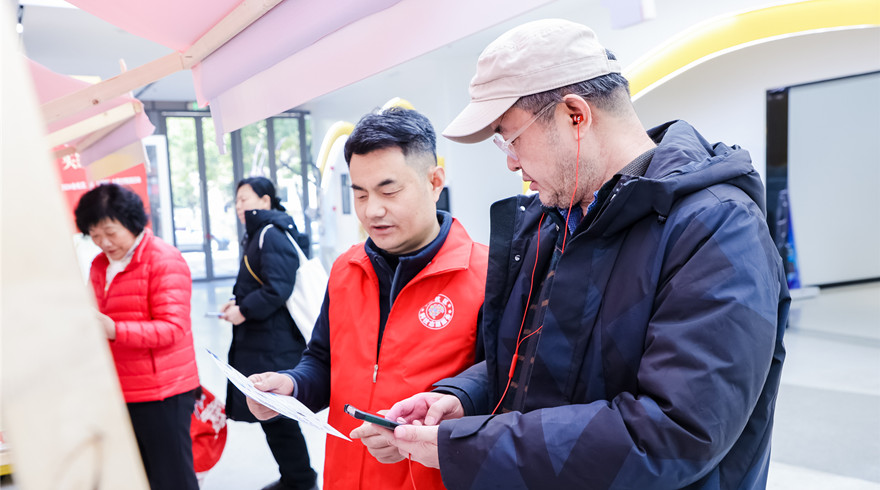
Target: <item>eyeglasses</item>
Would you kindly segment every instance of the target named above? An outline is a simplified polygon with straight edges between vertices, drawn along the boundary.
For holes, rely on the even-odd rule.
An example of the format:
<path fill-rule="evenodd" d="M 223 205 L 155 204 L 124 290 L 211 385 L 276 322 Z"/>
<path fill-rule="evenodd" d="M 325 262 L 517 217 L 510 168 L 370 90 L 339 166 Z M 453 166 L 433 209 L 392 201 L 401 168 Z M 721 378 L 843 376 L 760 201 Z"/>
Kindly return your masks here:
<path fill-rule="evenodd" d="M 502 137 L 500 133 L 495 133 L 493 140 L 498 147 L 513 160 L 518 161 L 518 157 L 512 145 L 515 140 L 529 127 L 544 113 L 549 109 L 556 106 L 559 102 L 554 101 L 545 106 L 540 110 L 517 131 L 506 140 Z"/>

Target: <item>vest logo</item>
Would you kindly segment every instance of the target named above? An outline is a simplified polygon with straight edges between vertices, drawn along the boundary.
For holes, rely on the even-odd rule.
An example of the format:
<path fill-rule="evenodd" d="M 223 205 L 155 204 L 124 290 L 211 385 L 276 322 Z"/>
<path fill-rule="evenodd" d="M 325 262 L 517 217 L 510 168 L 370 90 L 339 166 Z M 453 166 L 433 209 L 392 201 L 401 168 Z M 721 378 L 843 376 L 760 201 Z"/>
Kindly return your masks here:
<path fill-rule="evenodd" d="M 420 308 L 418 315 L 420 321 L 427 329 L 438 330 L 444 328 L 450 323 L 454 315 L 454 304 L 446 295 L 440 294 Z"/>

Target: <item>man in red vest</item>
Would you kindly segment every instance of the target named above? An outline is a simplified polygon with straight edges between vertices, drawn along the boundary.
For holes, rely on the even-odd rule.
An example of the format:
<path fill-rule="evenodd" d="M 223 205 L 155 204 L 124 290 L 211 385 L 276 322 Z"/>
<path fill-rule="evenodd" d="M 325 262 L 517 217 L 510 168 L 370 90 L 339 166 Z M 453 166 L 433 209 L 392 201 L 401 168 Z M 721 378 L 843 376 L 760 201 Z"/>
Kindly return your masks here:
<path fill-rule="evenodd" d="M 370 239 L 345 251 L 333 264 L 322 308 L 303 360 L 293 369 L 279 373 L 262 373 L 249 377 L 259 390 L 294 396 L 315 412 L 329 406 L 329 424 L 356 439 L 368 440 L 372 454 L 391 464 L 380 464 L 362 444 L 333 437 L 327 438 L 323 489 L 417 488 L 423 490 L 444 488 L 438 470 L 404 462 L 391 442 L 392 432 L 367 423 L 362 425 L 342 411 L 345 403 L 372 413 L 390 407 L 395 401 L 430 388 L 435 380 L 455 375 L 483 357 L 478 327 L 487 267 L 487 247 L 473 242 L 461 224 L 448 213 L 435 208 L 445 182 L 445 170 L 437 165 L 435 132 L 428 119 L 415 111 L 395 108 L 361 118 L 346 143 L 344 153 L 349 169 L 356 213 Z M 278 414 L 248 398 L 249 408 L 262 421 Z"/>

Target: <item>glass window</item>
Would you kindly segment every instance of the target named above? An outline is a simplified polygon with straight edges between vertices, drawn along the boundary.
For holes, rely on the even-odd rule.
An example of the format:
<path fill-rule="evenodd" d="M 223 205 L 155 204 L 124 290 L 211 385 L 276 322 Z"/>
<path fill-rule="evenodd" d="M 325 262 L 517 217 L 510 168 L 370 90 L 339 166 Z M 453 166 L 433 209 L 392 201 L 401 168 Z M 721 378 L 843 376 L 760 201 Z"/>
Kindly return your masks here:
<path fill-rule="evenodd" d="M 275 158 L 278 192 L 280 198 L 288 213 L 293 217 L 298 228 L 304 232 L 305 225 L 302 204 L 301 154 L 299 128 L 299 119 L 291 117 L 278 117 L 273 119 L 275 147 Z"/>
<path fill-rule="evenodd" d="M 247 126 L 224 137 L 227 154 L 221 155 L 216 144 L 213 120 L 203 111 L 164 112 L 169 159 L 168 164 L 172 203 L 170 217 L 174 224 L 173 237 L 167 238 L 179 248 L 190 267 L 193 279 L 211 279 L 237 276 L 239 266 L 241 237 L 245 229 L 238 222 L 235 210 L 235 187 L 239 178 L 262 176 L 274 180 L 281 201 L 302 232 L 315 225 L 303 213 L 303 157 L 308 150 L 302 147 L 301 131 L 304 115 L 300 113 L 286 113 L 271 119 L 272 125 L 265 120 Z M 310 172 L 308 207 L 315 208 L 317 203 L 317 172 Z"/>
<path fill-rule="evenodd" d="M 204 136 L 203 143 L 207 196 L 210 248 L 213 270 L 213 277 L 228 277 L 237 275 L 239 264 L 239 246 L 237 226 L 237 216 L 235 210 L 235 182 L 233 172 L 233 161 L 231 152 L 221 155 L 215 140 L 215 130 L 212 117 L 201 118 Z M 230 134 L 224 135 L 226 148 L 231 148 Z"/>
<path fill-rule="evenodd" d="M 265 120 L 248 125 L 240 130 L 242 145 L 243 173 L 244 177 L 250 177 L 261 176 L 271 179 L 268 157 L 267 142 L 267 126 Z"/>
<path fill-rule="evenodd" d="M 204 234 L 202 227 L 201 191 L 198 160 L 198 146 L 196 142 L 196 117 L 167 117 L 166 124 L 167 131 L 174 229 L 174 244 L 182 253 L 189 266 L 193 279 L 201 279 L 206 277 Z"/>

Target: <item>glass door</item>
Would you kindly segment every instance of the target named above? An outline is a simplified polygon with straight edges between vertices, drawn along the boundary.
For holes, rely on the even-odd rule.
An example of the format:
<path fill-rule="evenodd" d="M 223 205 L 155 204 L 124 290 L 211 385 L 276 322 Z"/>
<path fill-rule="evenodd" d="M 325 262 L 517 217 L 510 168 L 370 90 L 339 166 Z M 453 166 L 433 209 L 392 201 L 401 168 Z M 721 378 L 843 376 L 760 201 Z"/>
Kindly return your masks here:
<path fill-rule="evenodd" d="M 234 185 L 232 160 L 230 155 L 220 155 L 214 137 L 213 119 L 201 113 L 167 115 L 165 121 L 168 145 L 174 245 L 180 250 L 189 266 L 193 279 L 212 279 L 222 277 L 233 277 L 237 274 L 239 251 L 238 236 L 234 206 Z M 226 143 L 229 146 L 229 136 L 225 135 Z"/>
<path fill-rule="evenodd" d="M 200 155 L 196 132 L 201 132 L 200 117 L 182 116 L 165 118 L 168 147 L 172 204 L 173 244 L 180 250 L 189 266 L 193 279 L 207 279 L 206 256 L 207 250 L 205 243 L 203 228 L 202 202 L 203 198 L 200 177 Z"/>
<path fill-rule="evenodd" d="M 236 180 L 234 176 L 232 153 L 221 155 L 215 141 L 215 129 L 211 117 L 205 117 L 201 119 L 204 136 L 202 146 L 205 157 L 205 169 L 207 221 L 208 238 L 210 242 L 209 252 L 211 277 L 234 277 L 238 274 L 240 250 L 238 227 L 238 220 L 235 210 L 235 190 Z M 224 138 L 226 147 L 231 148 L 230 134 L 225 134 Z"/>
<path fill-rule="evenodd" d="M 301 232 L 308 233 L 308 228 L 311 221 L 307 211 L 311 205 L 316 205 L 317 201 L 314 195 L 310 196 L 303 193 L 304 185 L 303 172 L 308 172 L 308 166 L 304 169 L 302 163 L 303 148 L 306 142 L 301 137 L 301 131 L 304 122 L 302 117 L 277 117 L 272 119 L 274 142 L 274 164 L 279 192 L 279 196 L 288 212 L 294 219 L 297 226 Z M 304 188 L 313 190 L 317 189 L 315 184 Z"/>
<path fill-rule="evenodd" d="M 245 231 L 235 213 L 235 186 L 242 177 L 263 176 L 275 182 L 279 197 L 303 233 L 310 233 L 314 218 L 311 203 L 316 203 L 318 183 L 313 177 L 317 175 L 307 160 L 309 142 L 305 114 L 298 112 L 285 113 L 247 126 L 224 136 L 227 154 L 221 155 L 215 141 L 215 127 L 207 111 L 162 111 L 167 142 L 173 233 L 166 240 L 173 243 L 182 253 L 190 268 L 193 280 L 206 280 L 235 277 L 239 271 L 240 243 Z"/>

